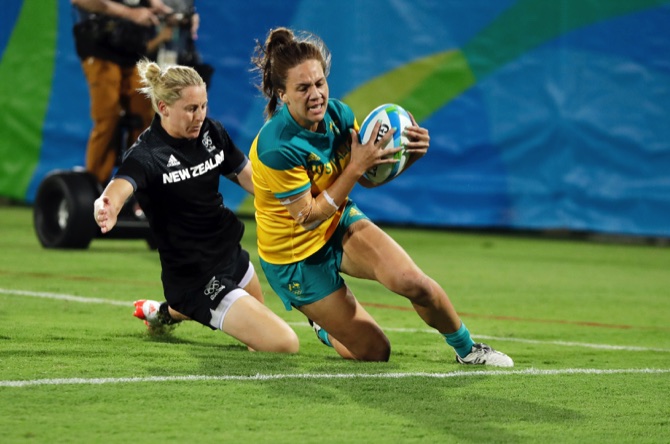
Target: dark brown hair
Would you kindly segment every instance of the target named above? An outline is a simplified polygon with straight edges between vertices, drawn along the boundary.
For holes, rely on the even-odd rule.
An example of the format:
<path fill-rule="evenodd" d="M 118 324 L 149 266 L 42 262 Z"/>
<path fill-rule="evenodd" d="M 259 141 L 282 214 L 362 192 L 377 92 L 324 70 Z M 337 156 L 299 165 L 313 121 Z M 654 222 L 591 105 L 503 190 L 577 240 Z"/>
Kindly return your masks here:
<path fill-rule="evenodd" d="M 265 110 L 266 120 L 276 113 L 279 100 L 278 90 L 286 90 L 287 71 L 307 60 L 316 60 L 321 63 L 325 76 L 329 75 L 331 60 L 330 53 L 324 42 L 316 35 L 306 32 L 295 33 L 284 26 L 270 30 L 264 44 L 257 40 L 254 54 L 252 58 L 253 70 L 259 72 L 260 82 L 258 88 L 268 100 Z"/>

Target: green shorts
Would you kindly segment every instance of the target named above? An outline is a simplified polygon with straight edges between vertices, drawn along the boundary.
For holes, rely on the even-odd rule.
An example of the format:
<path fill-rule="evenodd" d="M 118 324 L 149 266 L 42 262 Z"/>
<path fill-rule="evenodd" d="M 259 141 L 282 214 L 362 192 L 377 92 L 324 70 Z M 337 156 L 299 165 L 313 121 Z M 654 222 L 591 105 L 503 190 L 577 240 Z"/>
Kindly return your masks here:
<path fill-rule="evenodd" d="M 321 249 L 311 256 L 304 260 L 289 264 L 271 264 L 260 258 L 260 262 L 269 283 L 282 300 L 286 309 L 290 311 L 293 306 L 298 307 L 318 301 L 339 289 L 345 284 L 339 273 L 343 252 L 343 239 L 349 226 L 360 219 L 368 219 L 351 200 L 349 200 L 337 227 L 330 239 Z"/>

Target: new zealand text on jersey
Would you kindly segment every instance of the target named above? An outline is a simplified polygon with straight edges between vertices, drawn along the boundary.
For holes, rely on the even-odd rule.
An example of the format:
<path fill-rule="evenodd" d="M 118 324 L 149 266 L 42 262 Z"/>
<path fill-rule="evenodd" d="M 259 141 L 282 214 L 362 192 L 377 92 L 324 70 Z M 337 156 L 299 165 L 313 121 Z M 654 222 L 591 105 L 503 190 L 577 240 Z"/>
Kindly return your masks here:
<path fill-rule="evenodd" d="M 163 173 L 162 177 L 163 179 L 163 184 L 179 182 L 185 180 L 197 177 L 219 166 L 224 160 L 224 152 L 220 152 L 215 154 L 214 158 L 211 158 L 200 164 L 187 168 L 185 168 L 167 173 Z"/>

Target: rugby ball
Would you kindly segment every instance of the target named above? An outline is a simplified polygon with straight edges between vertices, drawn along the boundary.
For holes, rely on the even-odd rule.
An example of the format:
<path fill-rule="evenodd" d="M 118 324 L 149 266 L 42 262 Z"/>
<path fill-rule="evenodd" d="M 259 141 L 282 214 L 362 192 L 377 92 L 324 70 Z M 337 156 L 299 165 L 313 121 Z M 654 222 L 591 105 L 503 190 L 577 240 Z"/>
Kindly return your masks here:
<path fill-rule="evenodd" d="M 381 138 L 393 128 L 397 128 L 392 138 L 382 149 L 387 149 L 407 145 L 408 139 L 402 134 L 406 127 L 412 125 L 412 121 L 407 111 L 400 106 L 395 104 L 384 104 L 377 107 L 368 114 L 363 121 L 359 131 L 359 135 L 361 143 L 366 144 L 373 136 L 377 141 Z M 373 183 L 380 184 L 390 181 L 401 173 L 406 165 L 409 155 L 404 149 L 392 155 L 399 162 L 378 165 L 365 172 L 364 177 Z M 376 134 L 372 134 L 377 121 L 381 121 L 381 125 Z"/>

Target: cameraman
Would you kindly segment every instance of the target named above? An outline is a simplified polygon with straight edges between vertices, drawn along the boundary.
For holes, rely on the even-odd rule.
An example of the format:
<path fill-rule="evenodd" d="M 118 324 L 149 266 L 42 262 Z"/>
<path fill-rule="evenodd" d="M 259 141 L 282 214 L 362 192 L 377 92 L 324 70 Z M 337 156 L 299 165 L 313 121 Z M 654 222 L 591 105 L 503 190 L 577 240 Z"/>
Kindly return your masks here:
<path fill-rule="evenodd" d="M 74 27 L 74 35 L 77 52 L 88 84 L 90 97 L 90 113 L 93 123 L 87 146 L 86 157 L 86 169 L 94 175 L 102 185 L 110 179 L 118 155 L 124 147 L 114 145 L 121 113 L 136 120 L 129 132 L 128 140 L 131 144 L 151 122 L 154 114 L 149 100 L 136 90 L 141 87 L 139 75 L 136 69 L 136 62 L 159 47 L 161 43 L 171 38 L 170 32 L 155 32 L 160 17 L 173 11 L 160 0 L 70 0 L 76 6 L 79 17 Z"/>
<path fill-rule="evenodd" d="M 172 40 L 161 42 L 156 53 L 151 59 L 155 60 L 161 66 L 175 64 L 193 67 L 203 79 L 208 88 L 210 85 L 214 69 L 211 65 L 204 63 L 200 54 L 196 47 L 197 34 L 199 27 L 200 17 L 196 10 L 193 0 L 163 0 L 164 4 L 172 9 L 174 13 L 164 16 L 162 25 L 159 29 L 169 28 L 172 32 Z"/>

